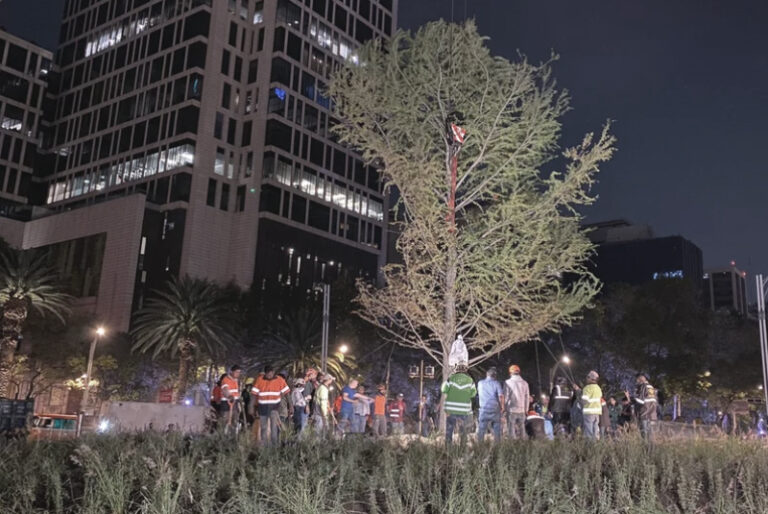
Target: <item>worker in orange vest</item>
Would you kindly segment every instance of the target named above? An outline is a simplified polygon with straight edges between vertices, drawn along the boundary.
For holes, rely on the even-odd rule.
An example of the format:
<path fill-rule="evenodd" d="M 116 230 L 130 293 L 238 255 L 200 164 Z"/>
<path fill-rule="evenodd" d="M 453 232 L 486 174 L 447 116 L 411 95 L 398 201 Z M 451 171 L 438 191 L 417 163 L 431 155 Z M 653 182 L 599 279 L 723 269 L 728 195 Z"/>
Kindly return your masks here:
<path fill-rule="evenodd" d="M 387 433 L 387 415 L 386 411 L 387 401 L 386 387 L 383 383 L 377 386 L 377 393 L 374 398 L 373 427 L 373 433 L 375 437 L 384 437 Z"/>
<path fill-rule="evenodd" d="M 265 443 L 269 441 L 274 445 L 278 444 L 281 425 L 279 414 L 279 408 L 282 397 L 289 394 L 290 389 L 285 380 L 280 376 L 275 374 L 275 370 L 270 364 L 264 367 L 264 375 L 258 377 L 254 383 L 252 390 L 252 395 L 256 399 L 260 421 L 261 441 Z"/>
<path fill-rule="evenodd" d="M 240 389 L 239 380 L 241 373 L 241 369 L 238 365 L 233 365 L 228 373 L 221 378 L 221 399 L 220 403 L 221 409 L 221 416 L 226 419 L 226 427 L 231 428 L 237 424 L 240 411 Z"/>

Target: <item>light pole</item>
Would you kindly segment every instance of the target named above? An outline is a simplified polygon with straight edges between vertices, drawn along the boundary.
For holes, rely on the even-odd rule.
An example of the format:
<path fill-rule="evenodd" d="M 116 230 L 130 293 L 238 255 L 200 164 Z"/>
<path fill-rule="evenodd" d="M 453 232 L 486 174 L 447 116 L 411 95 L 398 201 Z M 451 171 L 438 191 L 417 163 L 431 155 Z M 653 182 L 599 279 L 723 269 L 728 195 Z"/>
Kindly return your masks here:
<path fill-rule="evenodd" d="M 762 362 L 763 384 L 763 389 L 766 411 L 768 411 L 768 333 L 766 330 L 766 307 L 765 303 L 766 291 L 768 284 L 768 279 L 764 279 L 762 274 L 758 274 L 756 277 L 757 307 L 761 354 Z"/>
<path fill-rule="evenodd" d="M 106 331 L 103 326 L 100 326 L 95 329 L 94 337 L 90 345 L 85 381 L 84 392 L 82 397 L 78 427 L 78 436 L 80 435 L 85 411 L 88 405 L 89 399 L 89 389 L 95 352 L 96 346 L 101 337 L 105 335 Z"/>
<path fill-rule="evenodd" d="M 324 375 L 327 371 L 328 348 L 330 309 L 330 284 L 322 283 L 323 301 L 322 330 L 321 366 L 321 370 Z"/>

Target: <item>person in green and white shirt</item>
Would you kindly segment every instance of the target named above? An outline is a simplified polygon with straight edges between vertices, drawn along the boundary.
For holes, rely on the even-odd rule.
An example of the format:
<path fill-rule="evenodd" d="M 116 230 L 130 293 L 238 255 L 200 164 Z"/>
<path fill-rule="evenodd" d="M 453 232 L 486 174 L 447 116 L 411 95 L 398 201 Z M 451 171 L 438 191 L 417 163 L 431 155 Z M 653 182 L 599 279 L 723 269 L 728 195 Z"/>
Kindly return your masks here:
<path fill-rule="evenodd" d="M 599 422 L 602 411 L 601 399 L 602 397 L 602 391 L 597 383 L 599 376 L 597 372 L 592 369 L 586 377 L 587 384 L 582 391 L 581 401 L 583 406 L 583 430 L 586 438 L 592 440 L 597 440 L 600 438 L 599 427 Z"/>
<path fill-rule="evenodd" d="M 452 444 L 454 430 L 459 423 L 459 431 L 462 445 L 466 442 L 466 435 L 472 413 L 472 400 L 477 394 L 477 390 L 474 382 L 470 376 L 466 374 L 467 368 L 467 364 L 462 363 L 455 365 L 455 372 L 451 375 L 447 381 L 442 384 L 441 391 L 445 397 L 446 429 L 446 444 Z"/>

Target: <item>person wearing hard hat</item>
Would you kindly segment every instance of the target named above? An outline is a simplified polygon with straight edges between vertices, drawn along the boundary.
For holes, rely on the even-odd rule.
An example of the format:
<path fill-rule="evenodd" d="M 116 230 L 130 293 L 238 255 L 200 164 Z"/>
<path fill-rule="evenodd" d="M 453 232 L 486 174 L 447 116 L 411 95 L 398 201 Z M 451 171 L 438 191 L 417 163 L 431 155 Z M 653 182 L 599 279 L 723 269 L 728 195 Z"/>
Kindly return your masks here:
<path fill-rule="evenodd" d="M 404 435 L 404 425 L 406 408 L 406 404 L 404 400 L 404 393 L 399 393 L 396 398 L 391 401 L 388 406 L 388 412 L 392 435 Z"/>
<path fill-rule="evenodd" d="M 377 393 L 374 398 L 373 417 L 373 433 L 375 437 L 385 437 L 387 434 L 387 417 L 386 413 L 387 401 L 386 386 L 380 383 L 377 387 Z"/>
<path fill-rule="evenodd" d="M 550 395 L 549 411 L 552 415 L 552 419 L 555 435 L 562 436 L 566 435 L 570 433 L 570 414 L 574 398 L 574 390 L 569 384 L 566 378 L 562 376 L 557 376 Z"/>
<path fill-rule="evenodd" d="M 630 397 L 629 392 L 625 390 L 625 397 L 630 400 L 634 407 L 641 435 L 646 441 L 653 442 L 653 434 L 657 418 L 657 392 L 654 387 L 650 384 L 647 376 L 640 372 L 636 377 L 636 386 L 635 395 Z"/>
<path fill-rule="evenodd" d="M 321 376 L 319 380 L 319 385 L 315 393 L 314 406 L 315 411 L 313 415 L 314 424 L 317 431 L 321 435 L 325 435 L 332 425 L 332 411 L 330 401 L 330 388 L 334 381 L 334 377 L 326 373 Z"/>
<path fill-rule="evenodd" d="M 512 439 L 520 439 L 525 438 L 525 422 L 530 403 L 530 392 L 528 383 L 520 376 L 521 371 L 518 365 L 512 364 L 509 368 L 510 378 L 504 383 L 504 395 L 506 406 L 508 434 Z"/>
<path fill-rule="evenodd" d="M 446 444 L 451 445 L 453 441 L 453 434 L 457 424 L 459 429 L 461 444 L 465 444 L 467 431 L 469 427 L 472 414 L 472 399 L 478 394 L 473 380 L 467 373 L 467 364 L 463 360 L 454 366 L 454 372 L 447 381 L 442 384 L 441 391 L 444 396 L 444 410 L 446 414 Z"/>
<path fill-rule="evenodd" d="M 585 437 L 592 440 L 600 440 L 599 420 L 602 414 L 602 409 L 601 400 L 603 396 L 602 391 L 597 383 L 599 376 L 597 372 L 593 370 L 588 373 L 586 380 L 587 383 L 582 392 L 581 402 L 583 407 L 583 428 Z"/>

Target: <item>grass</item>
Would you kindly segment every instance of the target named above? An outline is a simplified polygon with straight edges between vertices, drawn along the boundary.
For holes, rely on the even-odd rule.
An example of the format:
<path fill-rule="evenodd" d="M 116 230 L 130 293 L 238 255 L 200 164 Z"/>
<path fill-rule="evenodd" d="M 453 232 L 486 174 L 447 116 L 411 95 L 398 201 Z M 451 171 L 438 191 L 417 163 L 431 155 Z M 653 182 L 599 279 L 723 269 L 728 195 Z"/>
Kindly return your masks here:
<path fill-rule="evenodd" d="M 651 449 L 635 438 L 591 444 L 584 442 L 514 442 L 463 449 L 416 443 L 405 448 L 391 442 L 377 443 L 365 440 L 341 442 L 306 442 L 274 449 L 257 447 L 245 437 L 237 440 L 218 435 L 195 438 L 141 434 L 82 438 L 78 441 L 40 442 L 11 442 L 0 445 L 0 513 L 184 514 L 189 513 L 441 513 L 503 514 L 514 513 L 768 513 L 768 450 L 760 443 L 731 440 L 660 443 Z"/>

